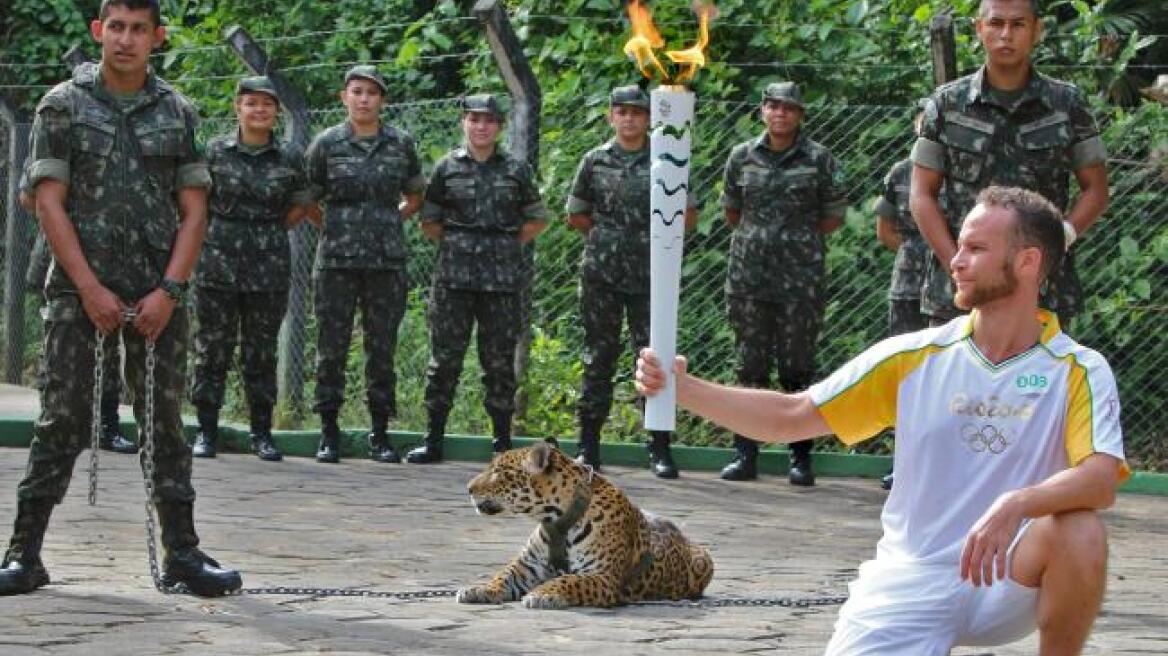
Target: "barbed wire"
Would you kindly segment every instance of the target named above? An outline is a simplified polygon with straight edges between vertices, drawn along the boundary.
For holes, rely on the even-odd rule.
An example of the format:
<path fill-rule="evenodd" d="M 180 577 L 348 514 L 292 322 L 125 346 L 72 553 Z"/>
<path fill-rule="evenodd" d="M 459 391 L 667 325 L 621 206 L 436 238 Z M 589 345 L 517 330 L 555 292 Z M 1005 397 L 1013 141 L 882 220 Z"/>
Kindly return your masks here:
<path fill-rule="evenodd" d="M 811 28 L 820 29 L 825 23 L 812 23 L 808 22 L 788 23 L 781 21 L 759 22 L 716 20 L 710 22 L 711 29 L 722 28 L 780 28 L 790 30 L 797 30 L 801 28 Z M 519 13 L 515 15 L 516 20 L 533 19 L 562 23 L 581 22 L 629 25 L 625 16 L 604 17 L 600 16 L 570 16 L 543 14 L 525 14 Z M 830 32 L 861 32 L 871 34 L 904 34 L 905 27 L 878 28 L 858 25 L 831 25 Z M 1068 32 L 1046 32 L 1042 39 L 1081 39 L 1081 35 Z M 680 26 L 691 25 L 695 21 L 674 20 L 656 21 L 657 26 Z M 906 23 L 907 27 L 927 32 L 929 27 L 926 22 L 919 22 L 914 19 Z M 1168 38 L 1168 34 L 1141 34 L 1140 37 Z M 958 17 L 959 21 L 972 22 L 974 17 Z"/>
<path fill-rule="evenodd" d="M 361 60 L 330 62 L 317 62 L 308 64 L 285 66 L 281 67 L 280 71 L 300 71 L 321 68 L 334 68 L 347 67 L 360 64 L 381 64 L 396 63 L 397 59 L 373 59 L 369 60 Z M 409 61 L 439 61 L 451 59 L 466 59 L 490 54 L 485 52 L 468 52 L 437 55 L 422 55 L 411 57 Z"/>
<path fill-rule="evenodd" d="M 307 32 L 291 35 L 258 38 L 254 39 L 258 43 L 279 43 L 307 38 L 340 34 L 365 32 L 383 29 L 392 29 L 415 26 L 420 21 L 408 21 L 410 22 L 388 23 L 371 26 Z M 462 16 L 426 21 L 424 25 L 429 26 L 456 23 L 476 22 L 478 20 L 472 17 Z"/>

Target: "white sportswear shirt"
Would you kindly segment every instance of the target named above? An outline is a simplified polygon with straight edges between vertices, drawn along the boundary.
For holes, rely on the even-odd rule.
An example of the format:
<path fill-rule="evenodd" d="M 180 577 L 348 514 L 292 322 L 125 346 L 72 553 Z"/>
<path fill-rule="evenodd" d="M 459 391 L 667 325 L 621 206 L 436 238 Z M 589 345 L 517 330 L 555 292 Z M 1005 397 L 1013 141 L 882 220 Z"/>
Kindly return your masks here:
<path fill-rule="evenodd" d="M 1002 493 L 1038 483 L 1098 452 L 1117 457 L 1123 479 L 1130 474 L 1124 459 L 1118 394 L 1114 378 L 1105 358 L 1062 333 L 1055 315 L 1040 310 L 1043 331 L 1038 345 L 997 365 L 986 360 L 972 340 L 973 315 L 958 317 L 943 326 L 893 337 L 876 344 L 808 391 L 832 431 L 847 444 L 857 443 L 889 427 L 896 427 L 894 466 L 897 481 L 882 511 L 883 536 L 877 547 L 877 558 L 919 564 L 957 564 L 969 529 Z"/>

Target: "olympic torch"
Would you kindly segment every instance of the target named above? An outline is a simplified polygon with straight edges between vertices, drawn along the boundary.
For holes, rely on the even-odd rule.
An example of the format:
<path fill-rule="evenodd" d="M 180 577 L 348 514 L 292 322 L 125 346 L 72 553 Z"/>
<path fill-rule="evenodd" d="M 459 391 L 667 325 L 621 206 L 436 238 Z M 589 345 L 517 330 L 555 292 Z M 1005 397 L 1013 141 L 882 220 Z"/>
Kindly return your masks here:
<path fill-rule="evenodd" d="M 633 35 L 625 45 L 624 52 L 636 60 L 643 74 L 663 82 L 650 95 L 650 345 L 666 367 L 668 376 L 665 389 L 647 400 L 645 410 L 645 427 L 649 430 L 674 431 L 676 422 L 676 396 L 675 377 L 671 366 L 676 354 L 678 309 L 686 211 L 689 194 L 689 180 L 695 95 L 684 85 L 704 63 L 704 49 L 708 42 L 708 23 L 716 11 L 712 3 L 697 3 L 694 8 L 699 18 L 699 35 L 696 45 L 685 50 L 665 52 L 666 56 L 679 67 L 672 76 L 652 52 L 665 44 L 652 22 L 649 9 L 638 0 L 631 0 L 628 9 Z"/>

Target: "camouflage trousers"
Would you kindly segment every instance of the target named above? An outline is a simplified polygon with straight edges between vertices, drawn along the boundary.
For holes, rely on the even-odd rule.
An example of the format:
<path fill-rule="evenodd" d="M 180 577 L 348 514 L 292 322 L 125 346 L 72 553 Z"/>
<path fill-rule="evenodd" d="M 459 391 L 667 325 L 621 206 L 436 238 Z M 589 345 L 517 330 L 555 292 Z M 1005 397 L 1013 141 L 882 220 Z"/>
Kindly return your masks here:
<path fill-rule="evenodd" d="M 195 300 L 196 331 L 195 336 L 195 375 L 191 398 L 196 406 L 222 407 L 226 379 L 238 341 L 240 345 L 242 376 L 249 405 L 254 408 L 273 408 L 277 400 L 276 368 L 277 364 L 277 336 L 287 305 L 287 291 L 263 292 L 245 292 L 199 287 Z"/>
<path fill-rule="evenodd" d="M 396 384 L 395 357 L 399 327 L 405 312 L 409 280 L 404 270 L 319 269 L 315 276 L 314 304 L 318 327 L 317 372 L 314 412 L 337 411 L 344 403 L 346 381 L 345 374 L 356 309 L 360 307 L 364 341 L 367 400 L 370 412 L 396 418 Z"/>
<path fill-rule="evenodd" d="M 50 499 L 58 504 L 66 493 L 77 456 L 90 445 L 91 435 L 95 329 L 85 313 L 77 296 L 64 295 L 50 301 L 46 311 L 44 343 L 45 384 L 40 394 L 41 413 L 35 424 L 25 477 L 17 487 L 20 500 Z M 185 381 L 188 320 L 186 309 L 180 307 L 175 310 L 166 328 L 155 344 L 154 426 L 154 502 L 193 502 L 196 495 L 191 483 L 191 453 L 184 439 L 180 411 Z M 134 413 L 139 426 L 145 426 L 144 398 L 146 349 L 145 339 L 128 325 L 120 331 L 125 348 L 125 379 L 134 399 Z M 116 350 L 117 339 L 105 337 L 105 349 Z"/>
<path fill-rule="evenodd" d="M 577 404 L 577 413 L 581 422 L 602 421 L 607 418 L 612 402 L 614 385 L 613 380 L 621 350 L 621 329 L 623 320 L 627 320 L 628 332 L 628 345 L 634 354 L 649 343 L 649 296 L 645 294 L 630 294 L 603 283 L 582 278 L 579 289 L 580 310 L 584 333 L 582 360 L 584 367 L 580 399 Z"/>
<path fill-rule="evenodd" d="M 736 337 L 736 378 L 740 385 L 756 388 L 769 388 L 771 384 L 771 371 L 777 369 L 779 384 L 785 392 L 796 392 L 807 388 L 813 381 L 817 340 L 822 321 L 822 308 L 816 304 L 795 302 L 787 303 L 774 303 L 727 295 L 728 316 Z M 806 458 L 811 450 L 813 440 L 803 440 L 789 444 L 795 457 Z"/>
<path fill-rule="evenodd" d="M 893 336 L 906 333 L 918 331 L 928 327 L 929 317 L 921 313 L 920 303 L 919 299 L 891 299 L 889 303 L 889 336 Z"/>
<path fill-rule="evenodd" d="M 822 310 L 819 306 L 805 303 L 774 303 L 735 296 L 727 296 L 728 316 L 736 338 L 736 377 L 739 384 L 759 388 L 770 388 L 772 371 L 777 370 L 780 386 L 791 393 L 809 386 L 814 375 L 816 347 L 822 319 Z"/>
<path fill-rule="evenodd" d="M 428 311 L 431 356 L 427 368 L 427 382 L 425 390 L 425 406 L 431 415 L 445 416 L 451 409 L 472 330 L 477 322 L 477 347 L 485 391 L 484 405 L 489 414 L 513 414 L 516 385 L 514 357 L 520 335 L 521 321 L 520 297 L 518 293 L 463 290 L 433 285 Z"/>
<path fill-rule="evenodd" d="M 120 399 L 122 388 L 122 365 L 119 347 L 121 343 L 120 334 L 107 339 L 104 349 L 102 388 L 102 401 L 112 403 Z M 43 391 L 48 377 L 46 352 L 42 349 L 38 362 L 38 367 L 35 388 L 39 391 Z"/>

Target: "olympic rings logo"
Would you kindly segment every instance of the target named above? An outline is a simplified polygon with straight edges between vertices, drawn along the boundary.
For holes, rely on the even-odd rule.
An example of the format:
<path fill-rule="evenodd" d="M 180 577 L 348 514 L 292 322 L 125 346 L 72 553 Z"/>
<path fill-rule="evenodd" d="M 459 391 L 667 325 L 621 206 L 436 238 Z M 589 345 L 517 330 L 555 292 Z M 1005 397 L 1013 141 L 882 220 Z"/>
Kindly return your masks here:
<path fill-rule="evenodd" d="M 992 424 L 984 424 L 979 427 L 972 424 L 966 424 L 961 431 L 961 437 L 971 451 L 975 453 L 988 452 L 995 455 L 1001 454 L 1009 447 L 1011 443 L 1006 434 Z"/>

